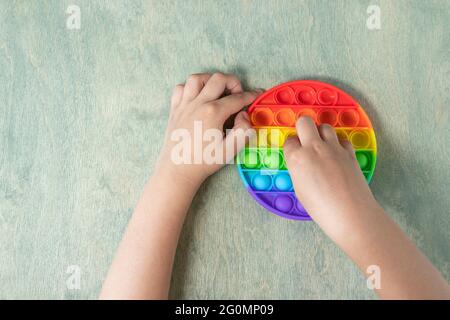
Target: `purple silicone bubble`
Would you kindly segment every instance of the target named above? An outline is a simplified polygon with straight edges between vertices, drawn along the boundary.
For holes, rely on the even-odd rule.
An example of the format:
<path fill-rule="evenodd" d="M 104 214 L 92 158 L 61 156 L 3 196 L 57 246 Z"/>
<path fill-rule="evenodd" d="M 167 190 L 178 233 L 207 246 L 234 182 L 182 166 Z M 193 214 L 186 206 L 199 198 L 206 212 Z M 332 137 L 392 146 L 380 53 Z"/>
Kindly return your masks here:
<path fill-rule="evenodd" d="M 306 211 L 300 202 L 297 200 L 296 203 L 296 209 L 301 212 L 305 212 L 306 214 Z"/>
<path fill-rule="evenodd" d="M 274 201 L 274 207 L 280 211 L 285 213 L 289 213 L 292 209 L 294 205 L 294 201 L 293 200 L 290 196 L 286 195 L 279 195 L 278 197 L 277 195 Z"/>
<path fill-rule="evenodd" d="M 290 193 L 283 193 L 263 191 L 259 191 L 255 190 L 249 185 L 247 188 L 248 191 L 253 198 L 256 199 L 259 204 L 269 211 L 275 214 L 291 220 L 305 220 L 307 221 L 312 219 L 308 215 L 302 212 L 297 213 L 297 209 L 292 201 L 291 208 L 294 207 L 293 213 L 290 213 L 279 210 L 274 204 L 276 197 L 280 195 L 287 196 L 291 195 L 293 200 L 295 198 L 294 193 L 288 192 Z M 280 206 L 284 206 L 282 199 L 280 204 L 276 203 Z"/>
<path fill-rule="evenodd" d="M 306 218 L 310 219 L 310 218 L 306 211 L 300 202 L 296 199 L 295 210 L 294 210 L 296 214 L 303 216 Z"/>

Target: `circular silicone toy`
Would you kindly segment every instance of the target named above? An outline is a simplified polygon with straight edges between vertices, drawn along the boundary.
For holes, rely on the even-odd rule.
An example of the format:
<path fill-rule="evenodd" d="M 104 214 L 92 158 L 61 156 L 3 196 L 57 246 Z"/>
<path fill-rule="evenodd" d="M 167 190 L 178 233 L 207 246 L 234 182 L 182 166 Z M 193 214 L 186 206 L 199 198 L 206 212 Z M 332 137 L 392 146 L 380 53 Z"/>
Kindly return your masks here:
<path fill-rule="evenodd" d="M 295 134 L 295 123 L 299 116 L 310 116 L 317 125 L 327 123 L 334 127 L 340 140 L 346 139 L 350 141 L 355 149 L 356 158 L 367 181 L 371 181 L 375 167 L 377 153 L 375 135 L 370 120 L 362 108 L 350 95 L 338 88 L 329 84 L 317 81 L 307 80 L 300 80 L 281 84 L 267 91 L 255 100 L 248 110 L 252 125 L 256 129 L 258 140 L 256 146 L 247 146 L 238 157 L 238 170 L 245 186 L 253 198 L 260 204 L 269 211 L 285 218 L 297 220 L 307 220 L 311 219 L 302 205 L 295 196 L 293 185 L 285 164 L 283 153 L 283 145 L 286 138 Z"/>

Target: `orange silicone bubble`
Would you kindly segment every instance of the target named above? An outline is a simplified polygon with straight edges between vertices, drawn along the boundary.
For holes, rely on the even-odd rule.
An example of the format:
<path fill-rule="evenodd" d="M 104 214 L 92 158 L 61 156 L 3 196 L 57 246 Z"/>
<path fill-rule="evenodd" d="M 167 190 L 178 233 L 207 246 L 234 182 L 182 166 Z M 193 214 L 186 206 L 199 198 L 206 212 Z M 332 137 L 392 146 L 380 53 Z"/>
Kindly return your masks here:
<path fill-rule="evenodd" d="M 328 124 L 334 127 L 337 123 L 338 120 L 337 113 L 335 110 L 331 109 L 323 109 L 325 110 L 320 110 L 318 114 L 318 119 L 317 119 L 319 124 Z"/>
<path fill-rule="evenodd" d="M 255 126 L 269 126 L 273 124 L 274 120 L 274 116 L 272 110 L 268 108 L 258 108 L 253 111 L 251 117 L 252 121 Z"/>
<path fill-rule="evenodd" d="M 322 89 L 318 92 L 317 97 L 318 100 L 321 105 L 335 105 L 338 99 L 338 94 L 337 92 L 330 89 L 325 88 L 323 89 Z"/>
<path fill-rule="evenodd" d="M 312 109 L 308 108 L 302 108 L 304 109 L 300 109 L 297 115 L 299 119 L 301 116 L 308 116 L 313 119 L 314 122 L 317 122 L 316 112 Z"/>
<path fill-rule="evenodd" d="M 276 92 L 275 95 L 275 99 L 278 104 L 287 104 L 289 105 L 294 103 L 295 98 L 295 94 L 293 90 L 289 87 L 284 87 Z"/>
<path fill-rule="evenodd" d="M 290 109 L 287 108 L 283 108 L 276 112 L 275 117 L 275 121 L 277 125 L 289 127 L 295 125 L 296 117 L 295 118 L 295 113 Z"/>
<path fill-rule="evenodd" d="M 316 101 L 316 91 L 312 88 L 308 86 L 302 86 L 296 89 L 296 95 L 297 102 L 301 105 L 314 105 Z"/>
<path fill-rule="evenodd" d="M 360 120 L 360 118 L 359 114 L 356 110 L 350 109 L 348 110 L 341 110 L 338 114 L 338 121 L 340 126 L 343 127 L 355 127 L 359 124 Z"/>

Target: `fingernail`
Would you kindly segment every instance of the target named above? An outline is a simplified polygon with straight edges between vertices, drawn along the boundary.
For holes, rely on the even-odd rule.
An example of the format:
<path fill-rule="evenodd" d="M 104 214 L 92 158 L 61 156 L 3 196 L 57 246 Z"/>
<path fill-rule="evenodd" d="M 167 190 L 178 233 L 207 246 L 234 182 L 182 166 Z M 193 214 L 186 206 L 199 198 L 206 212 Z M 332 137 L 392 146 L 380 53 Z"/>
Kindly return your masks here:
<path fill-rule="evenodd" d="M 250 118 L 247 112 L 246 111 L 242 111 L 242 114 L 244 118 L 248 121 L 250 120 Z"/>
<path fill-rule="evenodd" d="M 303 116 L 300 116 L 299 120 L 306 121 L 313 121 L 313 120 L 310 116 L 306 115 L 301 115 Z"/>

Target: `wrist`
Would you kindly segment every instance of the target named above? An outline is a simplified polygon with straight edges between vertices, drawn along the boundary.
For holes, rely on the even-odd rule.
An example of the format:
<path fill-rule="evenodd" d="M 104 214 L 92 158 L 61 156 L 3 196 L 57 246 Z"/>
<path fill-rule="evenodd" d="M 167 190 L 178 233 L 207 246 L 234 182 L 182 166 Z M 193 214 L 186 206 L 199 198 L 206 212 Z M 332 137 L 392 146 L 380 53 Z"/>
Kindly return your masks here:
<path fill-rule="evenodd" d="M 204 182 L 204 178 L 198 177 L 192 177 L 186 174 L 190 168 L 182 168 L 181 166 L 163 165 L 158 165 L 151 177 L 149 182 L 154 181 L 158 184 L 163 183 L 173 190 L 178 192 L 189 193 L 195 194 L 198 190 L 203 182 Z"/>
<path fill-rule="evenodd" d="M 190 204 L 201 183 L 192 181 L 181 176 L 167 167 L 158 167 L 149 178 L 145 186 L 135 212 L 139 216 L 157 215 L 160 223 L 164 223 L 171 220 L 170 224 L 178 224 L 184 220 Z M 165 212 L 170 213 L 161 216 L 161 212 Z"/>
<path fill-rule="evenodd" d="M 325 231 L 332 240 L 341 248 L 348 253 L 352 251 L 358 251 L 363 249 L 368 245 L 373 245 L 373 238 L 380 236 L 380 226 L 383 226 L 388 218 L 383 209 L 374 200 L 374 203 L 361 206 L 355 206 L 351 208 L 347 208 L 341 215 L 342 220 L 331 227 L 327 227 Z"/>

